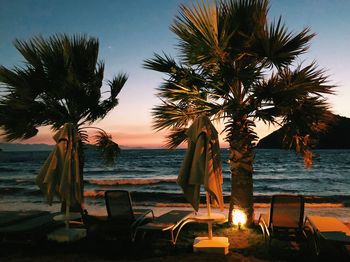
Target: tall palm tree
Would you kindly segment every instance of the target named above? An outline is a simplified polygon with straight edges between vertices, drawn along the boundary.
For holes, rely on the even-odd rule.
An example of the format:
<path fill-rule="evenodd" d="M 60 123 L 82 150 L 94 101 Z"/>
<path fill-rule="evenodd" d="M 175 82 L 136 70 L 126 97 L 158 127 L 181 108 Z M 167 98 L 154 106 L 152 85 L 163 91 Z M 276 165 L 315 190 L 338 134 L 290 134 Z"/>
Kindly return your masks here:
<path fill-rule="evenodd" d="M 232 211 L 235 206 L 245 211 L 248 216 L 248 223 L 253 222 L 253 172 L 254 148 L 258 138 L 255 129 L 257 119 L 269 124 L 286 125 L 285 141 L 304 156 L 306 165 L 311 163 L 312 154 L 310 150 L 310 134 L 325 127 L 329 111 L 324 95 L 333 93 L 333 85 L 328 84 L 327 76 L 313 63 L 303 66 L 296 63 L 301 54 L 306 53 L 313 35 L 307 27 L 297 34 L 289 32 L 280 18 L 270 24 L 267 19 L 269 0 L 229 0 L 219 1 L 212 5 L 202 2 L 189 6 L 181 5 L 179 14 L 175 19 L 171 28 L 178 38 L 179 56 L 177 60 L 165 54 L 161 55 L 155 54 L 154 58 L 145 61 L 145 68 L 165 73 L 168 77 L 158 89 L 158 93 L 161 103 L 153 108 L 154 126 L 155 130 L 168 129 L 167 146 L 173 149 L 186 140 L 186 129 L 198 115 L 205 114 L 213 119 L 224 123 L 224 130 L 230 151 L 229 160 L 231 175 L 231 195 L 228 221 L 232 222 Z"/>
<path fill-rule="evenodd" d="M 31 138 L 36 135 L 40 126 L 50 126 L 54 132 L 62 127 L 66 122 L 73 123 L 82 138 L 79 151 L 81 178 L 83 174 L 84 160 L 83 145 L 89 141 L 87 130 L 96 121 L 104 118 L 108 112 L 118 105 L 118 95 L 127 80 L 127 76 L 121 72 L 111 80 L 107 81 L 108 91 L 102 92 L 104 63 L 98 60 L 99 43 L 97 38 L 80 35 L 68 36 L 64 34 L 58 34 L 45 39 L 39 35 L 27 41 L 16 40 L 14 44 L 25 60 L 24 66 L 10 69 L 0 66 L 0 88 L 2 96 L 0 98 L 0 128 L 3 138 L 8 141 Z M 119 147 L 104 130 L 98 128 L 94 141 L 108 161 L 114 161 L 118 154 Z"/>

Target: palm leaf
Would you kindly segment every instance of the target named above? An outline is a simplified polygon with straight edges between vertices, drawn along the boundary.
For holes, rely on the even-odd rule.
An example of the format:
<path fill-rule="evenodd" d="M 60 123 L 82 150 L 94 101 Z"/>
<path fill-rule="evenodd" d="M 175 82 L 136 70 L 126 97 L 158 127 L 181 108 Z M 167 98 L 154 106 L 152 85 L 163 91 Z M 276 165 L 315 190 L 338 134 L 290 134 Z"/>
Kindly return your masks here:
<path fill-rule="evenodd" d="M 165 146 L 168 148 L 172 149 L 176 148 L 180 145 L 187 141 L 187 137 L 186 132 L 187 132 L 187 128 L 173 128 L 167 136 L 166 138 L 166 142 Z"/>
<path fill-rule="evenodd" d="M 299 56 L 303 54 L 308 50 L 310 41 L 316 34 L 311 33 L 309 28 L 303 29 L 300 33 L 294 34 L 292 32 L 288 32 L 286 26 L 282 23 L 281 16 L 277 21 L 270 24 L 270 26 L 266 26 L 266 28 L 261 35 L 258 35 L 255 48 L 257 49 L 257 52 L 263 54 L 266 58 L 266 63 L 275 65 L 278 68 L 282 68 L 288 66 L 293 63 L 295 59 Z"/>
<path fill-rule="evenodd" d="M 3 135 L 5 139 L 11 140 L 28 138 L 36 134 L 35 129 L 40 126 L 50 126 L 55 130 L 59 129 L 67 121 L 81 127 L 85 122 L 90 124 L 97 120 L 102 118 L 118 104 L 117 96 L 128 78 L 124 74 L 120 74 L 111 81 L 107 82 L 110 88 L 110 97 L 102 100 L 101 91 L 103 79 L 104 64 L 98 60 L 98 50 L 99 46 L 98 39 L 81 35 L 70 36 L 63 34 L 57 34 L 45 39 L 41 36 L 34 37 L 27 41 L 15 40 L 14 45 L 24 58 L 26 62 L 21 67 L 17 66 L 11 69 L 0 67 L 0 81 L 3 92 L 12 96 L 6 95 L 0 98 L 0 105 L 1 113 L 0 128 L 4 129 Z M 12 119 L 20 120 L 20 124 L 13 123 Z"/>
<path fill-rule="evenodd" d="M 164 54 L 162 56 L 155 54 L 154 58 L 145 61 L 145 68 L 165 73 L 167 77 L 159 87 L 157 94 L 161 103 L 153 108 L 154 128 L 158 130 L 164 129 L 173 130 L 175 139 L 177 129 L 187 128 L 194 118 L 203 113 L 212 118 L 224 121 L 227 141 L 231 144 L 252 147 L 257 140 L 254 121 L 261 120 L 268 124 L 288 124 L 295 125 L 294 133 L 301 129 L 305 132 L 320 130 L 323 115 L 329 111 L 325 96 L 334 92 L 334 85 L 330 84 L 324 70 L 318 68 L 315 62 L 305 66 L 292 64 L 307 51 L 313 35 L 308 27 L 296 33 L 288 31 L 281 18 L 271 23 L 268 22 L 268 0 L 231 0 L 221 1 L 211 5 L 203 1 L 187 6 L 181 4 L 179 13 L 170 29 L 178 36 L 179 61 Z M 179 143 L 173 143 L 170 134 L 167 145 L 172 147 Z"/>
<path fill-rule="evenodd" d="M 120 154 L 120 149 L 118 144 L 113 141 L 111 136 L 106 133 L 102 131 L 100 131 L 94 136 L 95 140 L 95 144 L 100 152 L 103 158 L 103 159 L 107 165 L 111 165 L 114 164 L 117 158 Z"/>

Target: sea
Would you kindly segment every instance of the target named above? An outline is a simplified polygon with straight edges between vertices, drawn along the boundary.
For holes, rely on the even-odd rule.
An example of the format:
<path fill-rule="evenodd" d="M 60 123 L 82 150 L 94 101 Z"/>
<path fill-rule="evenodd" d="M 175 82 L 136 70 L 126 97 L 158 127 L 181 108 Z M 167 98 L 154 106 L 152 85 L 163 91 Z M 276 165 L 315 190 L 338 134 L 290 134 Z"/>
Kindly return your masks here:
<path fill-rule="evenodd" d="M 105 190 L 122 189 L 129 190 L 134 201 L 143 205 L 168 204 L 180 205 L 185 202 L 181 189 L 175 182 L 186 151 L 182 149 L 171 150 L 165 149 L 123 149 L 115 165 L 111 166 L 106 165 L 95 150 L 86 151 L 84 174 L 84 193 L 86 206 L 104 207 L 104 201 L 103 194 Z M 308 169 L 304 167 L 303 159 L 293 151 L 272 149 L 256 149 L 254 167 L 254 202 L 259 203 L 268 203 L 271 195 L 280 193 L 301 194 L 307 197 L 307 201 L 315 203 L 339 203 L 349 207 L 350 199 L 350 150 L 314 150 L 315 156 L 313 166 Z M 46 151 L 1 151 L 0 156 L 0 210 L 16 209 L 20 208 L 29 209 L 40 209 L 47 204 L 43 194 L 35 183 L 35 179 L 50 152 Z M 228 203 L 231 190 L 230 185 L 231 177 L 228 164 L 229 149 L 222 149 L 221 154 L 223 170 L 223 190 L 225 202 Z M 55 204 L 60 204 L 57 198 Z"/>

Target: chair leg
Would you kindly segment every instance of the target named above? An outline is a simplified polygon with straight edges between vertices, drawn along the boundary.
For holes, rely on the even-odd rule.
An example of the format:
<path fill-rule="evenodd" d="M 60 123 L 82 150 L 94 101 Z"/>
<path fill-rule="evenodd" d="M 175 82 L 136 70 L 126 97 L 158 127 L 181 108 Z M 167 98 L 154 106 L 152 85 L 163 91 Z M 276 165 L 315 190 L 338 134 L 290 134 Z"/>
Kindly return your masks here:
<path fill-rule="evenodd" d="M 136 242 L 137 236 L 141 234 L 140 239 L 143 240 L 144 240 L 146 233 L 146 231 L 141 231 L 143 232 L 139 233 L 139 230 L 136 230 L 134 234 L 132 236 L 132 242 Z"/>
<path fill-rule="evenodd" d="M 172 234 L 172 236 L 173 244 L 175 245 L 181 230 L 185 225 L 191 222 L 192 222 L 196 221 L 192 219 L 186 219 L 185 221 L 181 222 L 181 223 L 178 227 L 173 230 L 171 230 Z M 176 231 L 175 237 L 174 238 L 174 233 L 175 229 Z"/>
<path fill-rule="evenodd" d="M 268 241 L 268 251 L 270 251 L 272 246 L 272 236 L 269 236 Z"/>
<path fill-rule="evenodd" d="M 270 238 L 270 234 L 269 230 L 265 221 L 260 216 L 259 221 L 259 225 L 263 235 L 265 245 L 268 247 L 268 241 Z"/>
<path fill-rule="evenodd" d="M 311 226 L 305 226 L 304 231 L 306 239 L 308 249 L 311 254 L 312 257 L 314 258 L 318 258 L 320 254 L 320 244 L 318 238 L 318 237 Z"/>
<path fill-rule="evenodd" d="M 174 231 L 172 230 L 170 230 L 171 238 L 171 242 L 174 246 L 176 243 L 176 241 L 174 235 Z"/>

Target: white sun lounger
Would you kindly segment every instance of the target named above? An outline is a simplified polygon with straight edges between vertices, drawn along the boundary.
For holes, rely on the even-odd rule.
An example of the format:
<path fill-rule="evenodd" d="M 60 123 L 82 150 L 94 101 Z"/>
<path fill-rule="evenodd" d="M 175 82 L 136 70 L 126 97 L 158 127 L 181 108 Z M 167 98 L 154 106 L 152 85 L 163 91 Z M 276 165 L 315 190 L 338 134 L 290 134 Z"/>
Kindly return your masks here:
<path fill-rule="evenodd" d="M 346 245 L 350 245 L 350 228 L 348 227 L 342 222 L 338 219 L 334 217 L 311 216 L 307 216 L 306 218 L 304 227 L 308 234 L 308 238 L 313 244 L 313 251 L 317 257 L 319 256 L 323 248 L 324 248 L 329 244 L 334 244 L 339 246 Z"/>
<path fill-rule="evenodd" d="M 152 221 L 144 225 L 137 227 L 137 232 L 141 232 L 145 233 L 150 232 L 170 232 L 171 242 L 175 245 L 180 232 L 184 225 L 190 222 L 194 222 L 191 218 L 192 213 L 193 215 L 193 211 L 177 210 L 172 210 L 156 218 Z"/>

